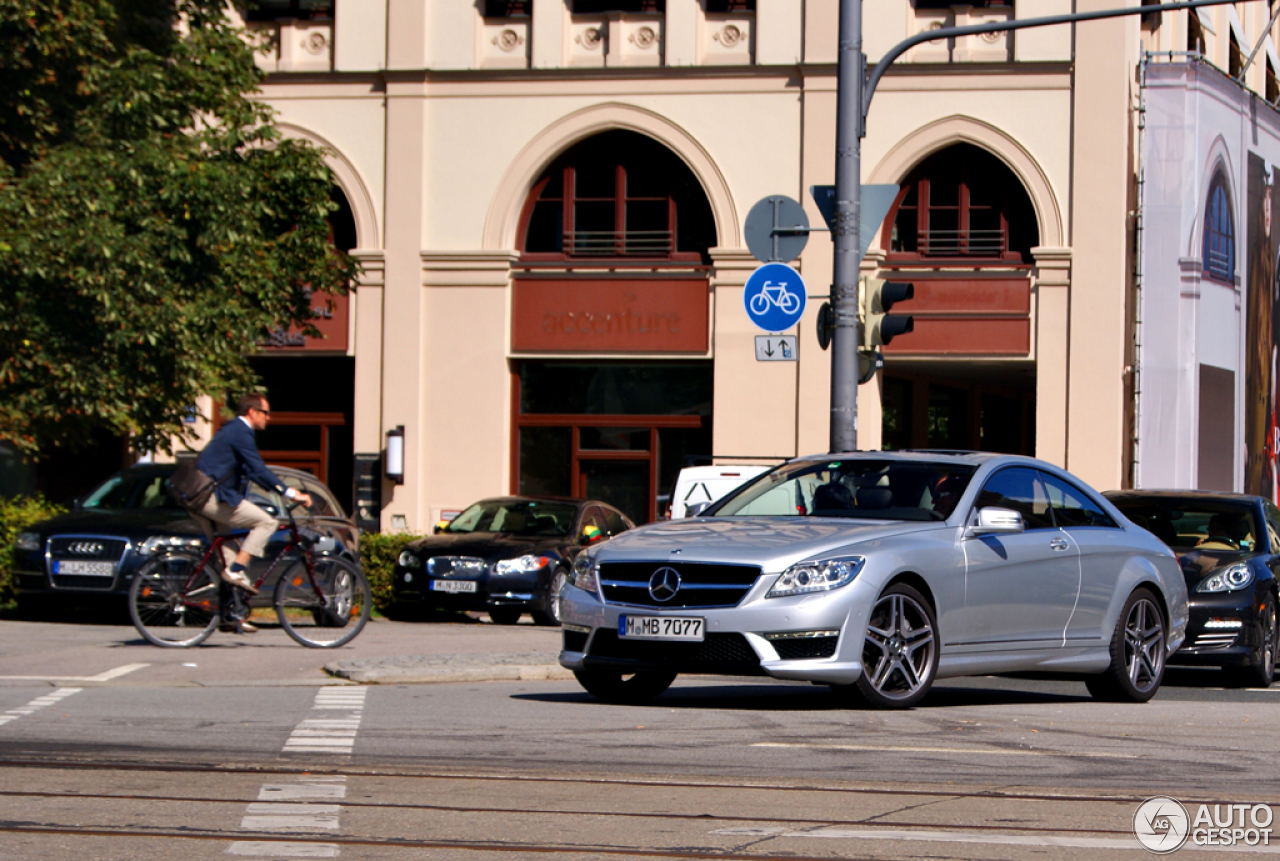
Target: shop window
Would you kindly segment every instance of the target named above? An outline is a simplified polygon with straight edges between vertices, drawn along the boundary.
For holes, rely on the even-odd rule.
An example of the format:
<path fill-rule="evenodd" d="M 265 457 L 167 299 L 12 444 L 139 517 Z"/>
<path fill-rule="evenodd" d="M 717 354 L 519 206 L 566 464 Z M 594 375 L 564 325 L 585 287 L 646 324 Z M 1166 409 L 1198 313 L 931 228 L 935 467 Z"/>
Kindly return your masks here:
<path fill-rule="evenodd" d="M 1235 284 L 1235 247 L 1234 224 L 1224 176 L 1219 170 L 1211 183 L 1206 208 L 1205 224 L 1203 233 L 1202 266 L 1205 277 L 1228 284 Z"/>
<path fill-rule="evenodd" d="M 528 17 L 531 13 L 532 0 L 484 0 L 483 7 L 483 17 L 505 18 L 512 17 Z"/>
<path fill-rule="evenodd" d="M 524 218 L 522 245 L 526 255 L 548 255 L 558 259 L 651 258 L 705 262 L 707 250 L 716 243 L 714 220 L 702 188 L 690 170 L 674 153 L 652 139 L 635 133 L 618 131 L 601 134 L 575 145 L 552 164 L 535 185 Z"/>
<path fill-rule="evenodd" d="M 244 16 L 246 21 L 273 21 L 283 19 L 330 19 L 334 17 L 335 0 L 253 0 Z"/>
<path fill-rule="evenodd" d="M 885 225 L 890 234 L 885 238 L 892 261 L 927 258 L 1031 263 L 1030 249 L 1039 244 L 1036 215 L 1018 177 L 994 155 L 975 146 L 962 144 L 947 148 L 923 161 L 903 182 L 895 210 Z"/>
<path fill-rule="evenodd" d="M 958 0 L 913 0 L 913 4 L 916 9 L 949 9 L 955 6 L 963 6 L 975 8 L 1004 7 L 1012 8 L 1014 0 L 967 0 L 963 3 Z"/>
<path fill-rule="evenodd" d="M 573 14 L 635 13 L 648 12 L 665 12 L 665 0 L 571 0 Z"/>

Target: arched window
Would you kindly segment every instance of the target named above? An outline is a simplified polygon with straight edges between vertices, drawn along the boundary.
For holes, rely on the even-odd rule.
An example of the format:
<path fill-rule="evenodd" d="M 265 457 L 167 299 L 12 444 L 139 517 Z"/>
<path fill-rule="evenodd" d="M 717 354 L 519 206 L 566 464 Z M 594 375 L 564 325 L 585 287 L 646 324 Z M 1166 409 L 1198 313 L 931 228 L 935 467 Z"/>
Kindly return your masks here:
<path fill-rule="evenodd" d="M 993 154 L 970 144 L 956 144 L 932 155 L 916 167 L 903 182 L 896 209 L 886 224 L 889 260 L 954 259 L 970 264 L 979 260 L 1030 263 L 1030 249 L 1039 244 L 1038 224 L 1031 202 L 1017 176 Z"/>
<path fill-rule="evenodd" d="M 547 259 L 651 258 L 703 262 L 708 249 L 716 244 L 715 222 L 703 189 L 692 172 L 677 155 L 658 142 L 634 132 L 611 131 L 588 138 L 564 152 L 535 183 L 523 217 L 521 245 L 525 255 Z"/>
<path fill-rule="evenodd" d="M 1202 264 L 1204 275 L 1212 279 L 1234 285 L 1235 275 L 1235 247 L 1234 224 L 1224 174 L 1218 170 L 1211 182 L 1208 195 L 1203 235 Z"/>

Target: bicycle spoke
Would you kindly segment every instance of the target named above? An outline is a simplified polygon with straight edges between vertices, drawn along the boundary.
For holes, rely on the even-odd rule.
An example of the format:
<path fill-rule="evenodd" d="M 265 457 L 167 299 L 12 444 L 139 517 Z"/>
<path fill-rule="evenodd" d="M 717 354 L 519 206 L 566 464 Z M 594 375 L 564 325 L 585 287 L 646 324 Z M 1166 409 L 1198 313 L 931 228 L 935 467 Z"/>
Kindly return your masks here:
<path fill-rule="evenodd" d="M 295 641 L 310 647 L 333 648 L 348 642 L 356 636 L 367 621 L 371 612 L 371 593 L 368 583 L 359 569 L 345 560 L 335 557 L 321 557 L 315 560 L 314 573 L 308 571 L 304 564 L 297 564 L 280 578 L 275 590 L 274 603 L 280 624 Z"/>

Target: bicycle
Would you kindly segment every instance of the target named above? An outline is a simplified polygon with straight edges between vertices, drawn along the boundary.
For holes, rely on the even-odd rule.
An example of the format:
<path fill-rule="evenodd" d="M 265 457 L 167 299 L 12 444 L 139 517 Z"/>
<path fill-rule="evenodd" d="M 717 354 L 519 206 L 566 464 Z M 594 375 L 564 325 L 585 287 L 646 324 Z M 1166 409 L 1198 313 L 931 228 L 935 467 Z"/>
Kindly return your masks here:
<path fill-rule="evenodd" d="M 781 309 L 787 314 L 794 314 L 800 307 L 800 297 L 796 294 L 789 291 L 786 282 L 775 283 L 766 281 L 763 286 L 761 292 L 751 297 L 750 306 L 752 313 L 759 315 L 766 313 L 772 305 Z"/>
<path fill-rule="evenodd" d="M 283 570 L 273 592 L 273 606 L 282 629 L 299 644 L 314 648 L 336 648 L 353 640 L 368 622 L 372 607 L 370 585 L 359 568 L 341 557 L 313 552 L 318 538 L 299 528 L 292 512 L 296 505 L 285 507 L 290 520 L 278 528 L 291 532 L 287 544 L 253 585 L 257 590 L 295 549 L 300 551 Z M 219 627 L 231 597 L 243 591 L 224 582 L 216 565 L 225 565 L 222 550 L 226 542 L 247 534 L 248 529 L 216 534 L 204 553 L 178 549 L 163 551 L 138 570 L 130 587 L 128 602 L 130 618 L 142 637 L 155 646 L 183 648 L 201 644 Z"/>

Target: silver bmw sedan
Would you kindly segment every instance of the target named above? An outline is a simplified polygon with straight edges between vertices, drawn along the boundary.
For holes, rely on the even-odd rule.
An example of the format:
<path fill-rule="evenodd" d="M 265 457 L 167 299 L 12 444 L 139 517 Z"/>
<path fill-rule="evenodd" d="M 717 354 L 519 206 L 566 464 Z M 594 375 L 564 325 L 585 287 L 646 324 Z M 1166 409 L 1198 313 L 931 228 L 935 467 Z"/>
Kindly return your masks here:
<path fill-rule="evenodd" d="M 1156 695 L 1168 656 L 1182 644 L 1188 619 L 1186 585 L 1173 552 L 1078 479 L 1051 464 L 1025 457 L 982 453 L 866 452 L 798 458 L 766 473 L 692 519 L 655 523 L 625 533 L 580 555 L 560 600 L 564 645 L 559 659 L 589 693 L 606 702 L 641 703 L 663 693 L 679 673 L 768 676 L 830 685 L 838 694 L 887 708 L 909 708 L 925 697 L 936 678 L 1034 671 L 1080 676 L 1096 699 L 1143 702 Z"/>

